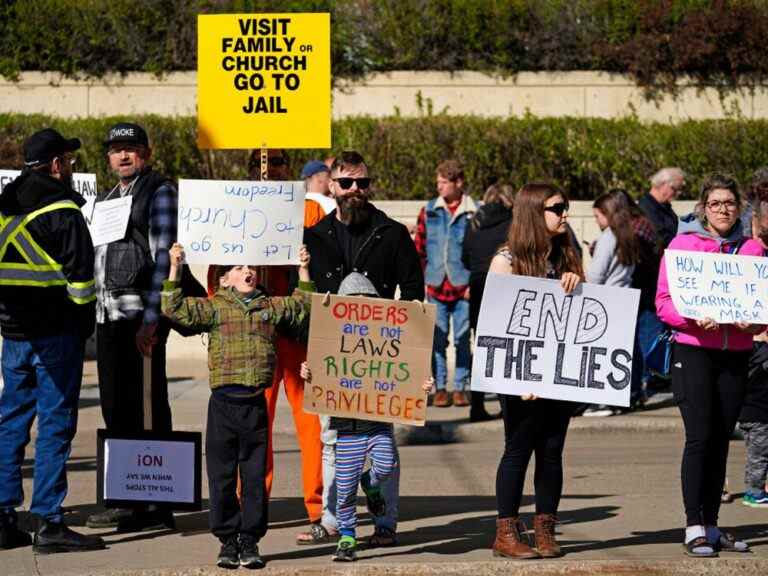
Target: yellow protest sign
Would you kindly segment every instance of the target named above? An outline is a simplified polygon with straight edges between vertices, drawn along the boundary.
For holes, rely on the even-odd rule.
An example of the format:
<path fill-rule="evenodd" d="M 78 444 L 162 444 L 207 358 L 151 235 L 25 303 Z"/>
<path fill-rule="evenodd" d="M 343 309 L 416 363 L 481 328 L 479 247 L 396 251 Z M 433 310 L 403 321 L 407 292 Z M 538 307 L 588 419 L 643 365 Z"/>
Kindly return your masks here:
<path fill-rule="evenodd" d="M 268 14 L 224 14 L 198 15 L 198 147 L 203 148 L 331 148 L 330 14 L 326 13 L 272 13 Z"/>

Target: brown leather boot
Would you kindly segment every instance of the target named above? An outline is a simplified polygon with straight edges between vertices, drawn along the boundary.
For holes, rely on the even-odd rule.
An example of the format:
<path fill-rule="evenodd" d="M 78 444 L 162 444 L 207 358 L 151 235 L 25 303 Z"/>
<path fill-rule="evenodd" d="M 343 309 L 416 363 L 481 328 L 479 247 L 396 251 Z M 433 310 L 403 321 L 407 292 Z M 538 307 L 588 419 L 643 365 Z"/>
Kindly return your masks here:
<path fill-rule="evenodd" d="M 534 516 L 534 526 L 536 549 L 542 558 L 554 558 L 562 556 L 562 551 L 555 538 L 555 526 L 557 522 L 557 518 L 553 515 L 549 514 L 538 514 Z"/>
<path fill-rule="evenodd" d="M 496 536 L 493 546 L 493 555 L 498 556 L 515 559 L 529 559 L 538 558 L 541 556 L 527 544 L 521 541 L 521 529 L 525 533 L 525 527 L 518 517 L 511 517 L 509 518 L 497 519 L 496 524 L 497 527 Z"/>

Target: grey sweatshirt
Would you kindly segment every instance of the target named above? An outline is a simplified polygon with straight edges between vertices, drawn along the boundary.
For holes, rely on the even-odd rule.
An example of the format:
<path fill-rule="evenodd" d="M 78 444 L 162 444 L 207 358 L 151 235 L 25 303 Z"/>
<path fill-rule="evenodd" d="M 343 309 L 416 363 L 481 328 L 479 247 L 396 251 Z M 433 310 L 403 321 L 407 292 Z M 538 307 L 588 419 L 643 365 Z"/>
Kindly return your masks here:
<path fill-rule="evenodd" d="M 631 287 L 635 265 L 627 266 L 620 263 L 617 257 L 616 251 L 617 243 L 616 238 L 610 228 L 606 228 L 599 237 L 596 243 L 593 256 L 587 274 L 587 282 L 595 284 L 623 287 Z"/>

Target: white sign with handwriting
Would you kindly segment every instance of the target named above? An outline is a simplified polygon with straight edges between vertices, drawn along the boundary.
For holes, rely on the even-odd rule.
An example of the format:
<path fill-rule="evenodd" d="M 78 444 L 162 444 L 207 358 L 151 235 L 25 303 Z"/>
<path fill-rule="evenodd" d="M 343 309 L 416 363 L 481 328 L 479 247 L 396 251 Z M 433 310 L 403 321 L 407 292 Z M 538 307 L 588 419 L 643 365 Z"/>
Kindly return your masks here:
<path fill-rule="evenodd" d="M 86 202 L 81 210 L 90 228 L 94 205 L 97 193 L 96 175 L 91 173 L 75 173 L 73 176 L 73 187 L 75 191 L 82 195 Z M 0 169 L 0 193 L 4 187 L 18 177 L 22 173 L 18 170 L 6 170 Z"/>
<path fill-rule="evenodd" d="M 93 214 L 91 221 L 91 235 L 94 246 L 105 244 L 124 238 L 130 218 L 133 198 L 130 194 L 125 196 L 97 202 L 95 204 Z"/>
<path fill-rule="evenodd" d="M 191 264 L 228 264 L 281 265 L 298 264 L 298 252 L 302 242 L 304 210 L 304 183 L 299 181 L 226 181 L 181 179 L 179 183 L 178 237 L 185 250 L 187 261 Z"/>
<path fill-rule="evenodd" d="M 694 319 L 710 318 L 719 323 L 744 322 L 758 324 L 768 324 L 768 258 L 764 257 L 674 250 L 665 250 L 665 263 L 670 294 L 677 312 L 683 317 Z"/>

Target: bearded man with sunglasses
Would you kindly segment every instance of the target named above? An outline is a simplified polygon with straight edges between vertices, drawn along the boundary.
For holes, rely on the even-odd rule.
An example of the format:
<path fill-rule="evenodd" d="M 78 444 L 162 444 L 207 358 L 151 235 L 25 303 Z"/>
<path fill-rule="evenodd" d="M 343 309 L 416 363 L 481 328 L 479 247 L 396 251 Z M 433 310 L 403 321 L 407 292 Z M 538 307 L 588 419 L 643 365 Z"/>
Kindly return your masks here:
<path fill-rule="evenodd" d="M 424 297 L 424 279 L 418 255 L 407 228 L 376 208 L 370 201 L 371 178 L 364 158 L 356 151 L 346 151 L 334 159 L 331 168 L 331 188 L 338 207 L 314 226 L 305 230 L 304 241 L 311 255 L 310 274 L 318 292 L 337 294 L 343 278 L 356 271 L 368 278 L 382 298 L 393 299 L 399 286 L 401 299 L 422 301 Z M 328 417 L 323 417 L 323 513 L 321 522 L 313 525 L 311 533 L 313 543 L 328 541 L 337 528 L 335 513 L 335 451 L 336 431 L 329 429 Z M 369 546 L 385 546 L 395 544 L 400 465 L 396 465 L 393 475 L 381 485 L 385 503 L 383 514 L 374 515 L 375 531 L 369 542 Z M 369 510 L 379 512 L 373 501 L 369 500 Z"/>

